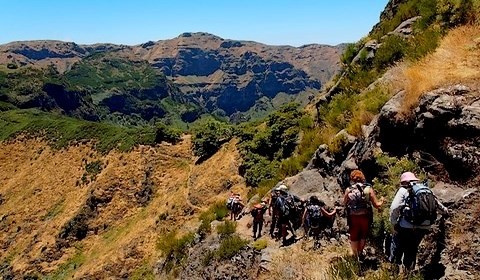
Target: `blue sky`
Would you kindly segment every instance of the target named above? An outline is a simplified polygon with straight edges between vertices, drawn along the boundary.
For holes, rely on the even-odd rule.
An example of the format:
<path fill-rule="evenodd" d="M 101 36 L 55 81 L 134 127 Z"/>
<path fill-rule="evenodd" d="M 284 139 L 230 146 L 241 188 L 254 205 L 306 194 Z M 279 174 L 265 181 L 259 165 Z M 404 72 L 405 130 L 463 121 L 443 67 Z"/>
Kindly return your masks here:
<path fill-rule="evenodd" d="M 346 42 L 354 42 L 367 35 L 374 24 L 378 22 L 380 14 L 389 0 L 222 0 L 178 0 L 174 1 L 156 0 L 95 0 L 0 0 L 0 44 L 21 40 L 52 39 L 77 42 L 83 44 L 106 42 L 131 45 L 145 42 L 173 38 L 184 32 L 208 32 L 227 39 L 250 40 L 275 45 L 289 45 L 298 46 L 311 43 L 334 44 Z"/>

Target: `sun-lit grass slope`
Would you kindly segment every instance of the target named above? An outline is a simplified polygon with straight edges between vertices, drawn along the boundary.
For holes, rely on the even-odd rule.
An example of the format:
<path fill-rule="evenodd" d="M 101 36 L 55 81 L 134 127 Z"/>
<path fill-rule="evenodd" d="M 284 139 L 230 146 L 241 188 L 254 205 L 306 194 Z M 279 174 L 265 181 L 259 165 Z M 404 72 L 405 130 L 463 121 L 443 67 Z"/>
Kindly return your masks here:
<path fill-rule="evenodd" d="M 224 199 L 224 197 L 220 198 L 215 195 L 231 191 L 242 193 L 246 198 L 245 181 L 238 173 L 240 162 L 240 155 L 236 147 L 238 140 L 235 138 L 221 147 L 220 150 L 207 160 L 199 164 L 192 167 L 192 171 L 189 183 L 189 198 L 194 205 L 203 206 L 208 206 L 217 199 Z"/>
<path fill-rule="evenodd" d="M 436 51 L 428 55 L 420 61 L 406 68 L 403 72 L 403 85 L 406 90 L 406 95 L 404 103 L 405 112 L 417 104 L 419 97 L 427 91 L 446 85 L 454 83 L 466 83 L 479 80 L 480 76 L 480 26 L 476 25 L 469 25 L 457 28 L 448 33 L 441 42 Z"/>
<path fill-rule="evenodd" d="M 89 144 L 80 144 L 57 150 L 36 139 L 19 138 L 0 144 L 0 195 L 2 202 L 0 209 L 0 223 L 2 227 L 0 234 L 0 263 L 11 265 L 16 275 L 34 275 L 51 279 L 79 278 L 83 277 L 101 279 L 112 277 L 130 277 L 134 275 L 153 275 L 153 264 L 160 259 L 161 253 L 157 245 L 158 239 L 168 232 L 177 230 L 181 233 L 195 232 L 199 224 L 197 215 L 207 208 L 212 198 L 224 198 L 228 191 L 224 182 L 235 180 L 234 189 L 244 192 L 242 182 L 235 173 L 237 151 L 234 142 L 227 143 L 218 156 L 194 166 L 190 137 L 186 136 L 176 145 L 139 146 L 128 152 L 120 152 L 113 150 L 108 153 L 99 153 Z M 191 203 L 189 195 L 201 200 L 198 206 Z M 207 181 L 209 187 L 203 189 Z"/>

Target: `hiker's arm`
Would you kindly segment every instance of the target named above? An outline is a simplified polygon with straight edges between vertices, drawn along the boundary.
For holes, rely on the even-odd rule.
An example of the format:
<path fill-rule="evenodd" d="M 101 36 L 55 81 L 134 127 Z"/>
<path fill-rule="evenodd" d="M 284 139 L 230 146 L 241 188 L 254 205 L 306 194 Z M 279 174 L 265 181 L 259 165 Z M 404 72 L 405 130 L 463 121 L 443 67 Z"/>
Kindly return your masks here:
<path fill-rule="evenodd" d="M 323 214 L 324 215 L 330 218 L 331 217 L 335 215 L 336 213 L 336 209 L 335 209 L 331 212 L 326 211 L 324 207 L 322 207 L 321 210 Z"/>
<path fill-rule="evenodd" d="M 392 225 L 398 224 L 397 223 L 399 218 L 401 213 L 400 213 L 403 206 L 404 206 L 405 194 L 409 194 L 407 190 L 403 188 L 400 188 L 397 192 L 392 202 L 390 209 L 390 221 Z"/>
<path fill-rule="evenodd" d="M 350 188 L 346 188 L 344 195 L 343 203 L 346 207 L 348 200 L 348 193 L 350 192 Z"/>
<path fill-rule="evenodd" d="M 435 198 L 436 203 L 439 210 L 440 210 L 441 214 L 444 214 L 448 215 L 449 213 L 449 212 L 448 208 L 441 203 L 438 198 Z"/>
<path fill-rule="evenodd" d="M 302 217 L 302 221 L 301 226 L 303 226 L 306 218 L 307 213 L 307 209 L 305 209 L 303 214 Z"/>
<path fill-rule="evenodd" d="M 379 201 L 377 198 L 373 189 L 374 188 L 370 188 L 370 200 L 375 208 L 378 209 L 383 205 L 384 201 L 383 196 Z"/>

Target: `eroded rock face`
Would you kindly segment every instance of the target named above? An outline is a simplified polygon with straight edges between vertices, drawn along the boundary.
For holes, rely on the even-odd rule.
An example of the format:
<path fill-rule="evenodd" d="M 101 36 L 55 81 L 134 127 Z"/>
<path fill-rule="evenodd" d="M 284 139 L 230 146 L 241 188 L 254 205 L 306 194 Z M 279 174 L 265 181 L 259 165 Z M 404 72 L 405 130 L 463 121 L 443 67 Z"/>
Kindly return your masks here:
<path fill-rule="evenodd" d="M 354 168 L 357 166 L 363 169 L 368 177 L 375 175 L 379 170 L 374 161 L 375 152 L 383 151 L 396 156 L 402 156 L 406 154 L 417 155 L 420 165 L 424 164 L 427 169 L 441 165 L 446 175 L 438 179 L 467 182 L 471 185 L 478 181 L 478 174 L 480 170 L 480 149 L 478 143 L 480 143 L 480 101 L 478 101 L 478 90 L 473 90 L 463 85 L 456 85 L 438 89 L 424 94 L 410 116 L 404 116 L 402 105 L 405 92 L 400 92 L 385 104 L 380 113 L 364 131 L 364 137 L 355 143 L 348 155 L 343 165 L 347 163 Z M 346 173 L 350 168 L 345 168 L 338 170 L 341 174 Z M 427 161 L 432 166 L 427 166 Z"/>
<path fill-rule="evenodd" d="M 186 265 L 179 275 L 179 279 L 255 279 L 258 273 L 261 257 L 261 253 L 248 246 L 246 247 L 229 259 L 225 260 L 216 260 L 212 258 L 210 262 L 206 263 L 205 259 L 206 253 L 218 249 L 220 242 L 219 236 L 209 236 L 207 239 L 200 242 L 193 246 L 189 252 L 189 256 L 186 262 Z"/>

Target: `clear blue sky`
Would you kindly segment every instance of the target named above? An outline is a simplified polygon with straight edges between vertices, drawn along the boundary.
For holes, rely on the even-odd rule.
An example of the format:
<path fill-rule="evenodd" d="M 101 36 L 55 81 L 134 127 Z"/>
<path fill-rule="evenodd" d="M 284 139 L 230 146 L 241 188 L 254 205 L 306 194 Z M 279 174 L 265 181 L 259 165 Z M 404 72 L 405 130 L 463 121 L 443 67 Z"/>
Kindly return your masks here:
<path fill-rule="evenodd" d="M 275 45 L 289 45 L 298 46 L 311 43 L 334 44 L 346 42 L 355 42 L 368 33 L 374 24 L 378 22 L 380 14 L 389 0 L 211 0 L 134 0 L 130 1 L 124 0 L 0 0 L 0 44 L 20 40 L 53 39 L 76 42 L 83 44 L 106 42 L 131 45 L 145 42 L 173 38 L 184 32 L 208 32 L 227 39 L 250 40 Z"/>

